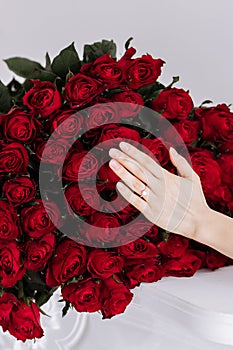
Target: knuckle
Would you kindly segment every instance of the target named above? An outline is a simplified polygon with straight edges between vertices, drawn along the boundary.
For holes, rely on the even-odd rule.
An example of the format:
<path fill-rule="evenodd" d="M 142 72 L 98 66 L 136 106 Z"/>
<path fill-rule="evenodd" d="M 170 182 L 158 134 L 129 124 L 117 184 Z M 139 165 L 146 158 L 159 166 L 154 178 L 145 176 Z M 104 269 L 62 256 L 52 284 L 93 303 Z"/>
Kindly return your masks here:
<path fill-rule="evenodd" d="M 135 195 L 132 193 L 130 198 L 130 202 L 138 208 L 139 208 L 139 197 Z"/>
<path fill-rule="evenodd" d="M 133 188 L 138 191 L 139 191 L 143 190 L 144 186 L 143 185 L 143 189 L 142 186 L 141 182 L 140 182 L 136 180 L 133 184 Z"/>
<path fill-rule="evenodd" d="M 133 173 L 138 173 L 140 169 L 139 168 L 134 162 L 131 162 L 131 169 Z"/>

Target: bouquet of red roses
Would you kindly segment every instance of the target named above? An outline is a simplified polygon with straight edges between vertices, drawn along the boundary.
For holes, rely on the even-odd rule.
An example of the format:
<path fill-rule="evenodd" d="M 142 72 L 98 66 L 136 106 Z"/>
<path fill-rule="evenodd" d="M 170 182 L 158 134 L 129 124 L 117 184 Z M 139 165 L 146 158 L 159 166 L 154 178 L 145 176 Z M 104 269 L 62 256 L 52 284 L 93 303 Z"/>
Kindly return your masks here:
<path fill-rule="evenodd" d="M 119 179 L 109 166 L 108 150 L 123 140 L 127 140 L 156 159 L 167 170 L 177 173 L 169 158 L 168 147 L 172 145 L 182 152 L 188 151 L 194 169 L 200 177 L 207 202 L 211 208 L 231 216 L 233 212 L 232 171 L 233 165 L 233 115 L 228 106 L 224 104 L 207 107 L 208 101 L 195 108 L 188 91 L 174 87 L 178 76 L 167 87 L 158 81 L 164 61 L 147 54 L 133 59 L 136 52 L 128 39 L 125 45 L 126 51 L 120 59 L 116 59 L 116 46 L 114 42 L 105 40 L 84 47 L 83 60 L 80 59 L 73 43 L 62 51 L 52 61 L 47 53 L 45 68 L 39 63 L 24 58 L 16 57 L 5 60 L 11 71 L 25 79 L 23 84 L 14 79 L 6 86 L 0 82 L 0 305 L 0 326 L 18 339 L 23 341 L 44 336 L 40 321 L 41 306 L 48 301 L 56 289 L 61 287 L 64 316 L 71 306 L 80 312 L 101 312 L 105 319 L 123 312 L 134 296 L 130 290 L 144 282 L 155 282 L 165 276 L 191 276 L 202 267 L 213 269 L 231 264 L 231 259 L 203 245 L 176 234 L 163 230 L 145 219 L 139 211 L 117 194 L 116 185 Z"/>

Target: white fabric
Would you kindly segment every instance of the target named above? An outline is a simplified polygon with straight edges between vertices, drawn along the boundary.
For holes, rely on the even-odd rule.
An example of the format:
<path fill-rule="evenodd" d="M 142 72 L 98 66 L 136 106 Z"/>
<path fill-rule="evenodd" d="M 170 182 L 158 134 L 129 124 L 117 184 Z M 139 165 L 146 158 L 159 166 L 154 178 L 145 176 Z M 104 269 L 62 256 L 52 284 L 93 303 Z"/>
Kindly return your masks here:
<path fill-rule="evenodd" d="M 181 278 L 167 277 L 154 284 L 143 284 L 138 288 L 134 289 L 134 296 L 133 301 L 124 314 L 116 316 L 110 320 L 102 320 L 101 315 L 97 313 L 93 314 L 80 314 L 71 309 L 64 318 L 60 317 L 63 303 L 58 303 L 60 296 L 60 289 L 56 292 L 53 298 L 42 309 L 52 317 L 41 316 L 42 324 L 45 331 L 45 336 L 34 343 L 30 340 L 23 343 L 14 339 L 8 332 L 0 334 L 1 349 L 8 350 L 44 350 L 50 348 L 54 350 L 109 350 L 142 350 L 146 349 L 178 350 L 220 350 L 233 349 L 233 304 L 232 300 L 233 280 L 233 265 L 213 271 L 205 270 L 198 271 L 192 278 Z"/>

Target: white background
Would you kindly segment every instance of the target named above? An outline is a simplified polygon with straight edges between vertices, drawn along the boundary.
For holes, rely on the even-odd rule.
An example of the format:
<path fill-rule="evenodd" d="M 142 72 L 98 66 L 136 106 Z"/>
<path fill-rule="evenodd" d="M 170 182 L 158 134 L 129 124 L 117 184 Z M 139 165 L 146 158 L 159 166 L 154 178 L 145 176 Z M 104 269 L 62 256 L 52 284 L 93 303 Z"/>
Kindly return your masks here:
<path fill-rule="evenodd" d="M 3 59 L 15 56 L 23 56 L 39 61 L 44 65 L 44 56 L 47 50 L 53 58 L 58 52 L 73 41 L 81 56 L 84 43 L 91 43 L 103 39 L 114 39 L 118 45 L 118 57 L 124 52 L 124 43 L 129 37 L 134 36 L 133 42 L 138 54 L 149 53 L 166 61 L 160 80 L 165 83 L 169 83 L 173 76 L 180 75 L 180 82 L 176 85 L 189 90 L 196 105 L 209 98 L 216 103 L 224 102 L 228 104 L 233 102 L 233 66 L 232 62 L 233 50 L 233 24 L 232 20 L 233 6 L 233 1 L 229 0 L 121 0 L 114 1 L 104 0 L 93 1 L 63 0 L 42 0 L 38 1 L 22 0 L 18 1 L 14 0 L 8 1 L 0 0 L 0 77 L 5 83 L 10 81 L 13 73 L 9 73 Z"/>
<path fill-rule="evenodd" d="M 3 59 L 15 56 L 20 56 L 37 60 L 43 64 L 46 50 L 54 57 L 62 49 L 74 40 L 81 57 L 83 44 L 105 39 L 114 39 L 118 45 L 118 57 L 123 54 L 125 41 L 130 37 L 134 37 L 133 44 L 137 50 L 137 54 L 149 53 L 166 61 L 160 81 L 166 84 L 170 82 L 173 76 L 180 75 L 180 82 L 176 85 L 189 90 L 196 105 L 207 99 L 211 99 L 215 104 L 224 102 L 228 104 L 233 102 L 233 64 L 232 60 L 233 52 L 233 23 L 232 19 L 233 7 L 233 0 L 129 0 L 110 1 L 106 0 L 91 1 L 57 0 L 42 0 L 38 1 L 26 0 L 8 1 L 0 0 L 0 78 L 4 83 L 8 83 L 14 75 L 8 71 Z M 189 279 L 168 278 L 161 281 L 158 286 L 164 286 L 165 290 L 189 302 L 202 306 L 207 305 L 208 309 L 214 311 L 216 307 L 218 312 L 232 311 L 232 298 L 226 297 L 227 286 L 230 294 L 232 290 L 231 286 L 226 283 L 231 280 L 233 269 L 227 269 L 228 277 L 218 271 L 212 273 L 213 279 L 211 285 L 202 281 L 206 274 L 200 273 Z M 97 336 L 106 336 L 112 347 L 111 335 L 115 337 L 114 349 L 131 350 L 126 344 L 130 339 L 130 327 L 125 324 L 131 315 L 138 314 L 138 325 L 143 324 L 143 310 L 147 307 L 155 319 L 159 319 L 148 294 L 152 287 L 156 289 L 157 283 L 147 289 L 144 285 L 142 289 L 136 290 L 140 302 L 129 306 L 127 313 L 121 319 L 123 323 L 119 324 L 116 334 L 104 326 L 96 317 L 90 318 L 86 341 L 90 341 L 86 348 L 83 344 L 80 349 L 91 349 L 94 342 L 96 350 L 108 349 L 107 342 L 99 347 L 96 342 L 96 330 L 101 325 L 102 333 Z M 148 327 L 153 334 L 149 348 L 144 341 L 138 328 L 133 328 L 131 344 L 135 343 L 137 333 L 141 340 L 137 348 L 135 344 L 133 350 L 139 350 L 161 348 L 165 350 L 175 349 L 186 350 L 187 346 L 181 344 L 182 336 L 173 341 L 169 336 L 173 322 L 178 326 L 178 321 L 173 314 L 169 314 L 165 336 L 159 335 L 157 328 Z M 9 345 L 11 349 L 40 349 L 40 345 L 25 345 L 15 342 L 14 348 L 9 339 Z M 52 322 L 47 327 L 46 336 L 49 343 L 55 341 L 51 330 Z M 64 319 L 55 324 L 55 328 L 59 330 L 64 328 L 68 321 Z M 192 326 L 189 331 L 194 335 L 195 344 L 200 344 Z M 208 349 L 223 349 L 220 345 L 212 344 Z M 207 346 L 196 345 L 195 349 L 207 350 Z M 215 331 L 209 327 L 209 334 L 215 335 Z M 55 343 L 51 344 L 51 348 L 56 348 Z M 58 349 L 68 349 L 65 345 Z M 182 325 L 182 315 L 179 324 Z M 77 348 L 75 344 L 70 349 Z M 224 349 L 233 349 L 228 346 Z"/>

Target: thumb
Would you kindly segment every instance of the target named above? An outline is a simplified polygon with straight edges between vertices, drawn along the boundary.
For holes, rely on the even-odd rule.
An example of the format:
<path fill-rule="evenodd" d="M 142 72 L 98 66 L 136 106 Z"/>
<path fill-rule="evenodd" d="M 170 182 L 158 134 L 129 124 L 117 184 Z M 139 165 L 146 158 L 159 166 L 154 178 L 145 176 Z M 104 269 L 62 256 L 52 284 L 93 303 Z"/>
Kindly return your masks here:
<path fill-rule="evenodd" d="M 196 175 L 197 177 L 197 175 L 194 171 L 191 166 L 185 158 L 178 153 L 177 152 L 172 146 L 169 150 L 171 161 L 175 167 L 176 167 L 179 172 L 180 175 L 185 178 L 191 178 Z"/>

